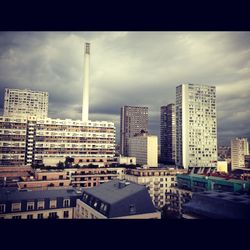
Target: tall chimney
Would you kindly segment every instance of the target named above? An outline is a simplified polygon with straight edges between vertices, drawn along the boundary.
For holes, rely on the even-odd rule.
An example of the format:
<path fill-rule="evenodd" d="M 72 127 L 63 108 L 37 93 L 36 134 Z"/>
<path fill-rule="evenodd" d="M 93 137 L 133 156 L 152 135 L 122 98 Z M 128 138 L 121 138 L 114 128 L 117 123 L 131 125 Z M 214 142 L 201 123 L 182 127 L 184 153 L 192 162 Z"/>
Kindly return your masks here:
<path fill-rule="evenodd" d="M 84 61 L 84 70 L 83 87 L 83 95 L 82 112 L 82 121 L 87 121 L 89 120 L 88 116 L 89 114 L 89 81 L 90 63 L 90 43 L 85 43 Z"/>

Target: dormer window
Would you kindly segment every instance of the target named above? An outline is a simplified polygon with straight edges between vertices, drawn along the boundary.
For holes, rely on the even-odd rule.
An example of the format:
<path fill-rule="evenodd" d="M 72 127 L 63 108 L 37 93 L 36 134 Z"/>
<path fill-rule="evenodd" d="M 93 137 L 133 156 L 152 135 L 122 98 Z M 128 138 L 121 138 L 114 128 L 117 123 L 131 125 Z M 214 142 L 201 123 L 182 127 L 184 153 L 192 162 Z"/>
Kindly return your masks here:
<path fill-rule="evenodd" d="M 27 210 L 29 211 L 34 210 L 34 202 L 28 202 L 27 205 Z"/>
<path fill-rule="evenodd" d="M 56 208 L 57 204 L 57 200 L 55 198 L 54 200 L 50 200 L 50 208 Z"/>
<path fill-rule="evenodd" d="M 70 199 L 64 199 L 63 204 L 64 207 L 69 207 L 70 205 Z"/>
<path fill-rule="evenodd" d="M 134 204 L 130 204 L 129 207 L 129 213 L 131 214 L 135 214 L 136 212 L 136 208 Z"/>
<path fill-rule="evenodd" d="M 22 211 L 21 210 L 21 203 L 12 203 L 12 212 Z"/>

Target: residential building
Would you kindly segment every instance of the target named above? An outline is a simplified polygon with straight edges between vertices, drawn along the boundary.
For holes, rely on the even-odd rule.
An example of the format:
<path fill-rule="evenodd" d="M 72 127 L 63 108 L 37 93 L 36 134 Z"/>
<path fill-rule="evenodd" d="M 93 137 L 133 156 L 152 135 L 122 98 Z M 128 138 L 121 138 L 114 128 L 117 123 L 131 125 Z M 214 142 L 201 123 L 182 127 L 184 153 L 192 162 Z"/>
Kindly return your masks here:
<path fill-rule="evenodd" d="M 118 155 L 120 156 L 114 159 L 120 164 L 131 165 L 136 165 L 136 157 L 128 157 L 120 155 Z"/>
<path fill-rule="evenodd" d="M 161 214 L 155 208 L 151 200 L 147 190 L 143 185 L 139 185 L 131 182 L 127 182 L 118 180 L 114 180 L 89 189 L 84 189 L 83 193 L 82 198 L 77 200 L 76 213 L 76 218 L 83 219 L 161 219 Z"/>
<path fill-rule="evenodd" d="M 250 191 L 250 180 L 245 180 L 240 177 L 230 175 L 216 172 L 217 173 L 201 174 L 176 174 L 176 186 L 171 188 L 169 192 L 167 193 L 167 197 L 168 209 L 172 211 L 178 212 L 181 218 L 183 211 L 183 206 L 185 203 L 190 201 L 194 193 L 198 192 L 213 191 L 234 192 L 238 192 L 245 193 Z"/>
<path fill-rule="evenodd" d="M 84 158 L 91 158 L 91 161 L 101 158 L 112 159 L 115 154 L 115 127 L 113 122 L 101 121 L 92 121 L 88 120 L 89 102 L 89 67 L 90 45 L 88 42 L 85 46 L 85 57 L 83 94 L 82 120 L 58 119 L 47 118 L 47 110 L 46 106 L 48 101 L 46 100 L 47 93 L 42 93 L 42 98 L 35 91 L 33 96 L 28 90 L 21 91 L 23 97 L 18 97 L 18 93 L 14 89 L 12 98 L 12 90 L 8 88 L 5 103 L 6 110 L 4 116 L 0 116 L 0 165 L 34 165 L 44 163 L 47 165 L 56 165 L 59 161 L 64 161 L 67 156 L 83 161 Z M 32 103 L 31 99 L 35 99 L 34 104 L 34 108 L 30 103 L 31 109 L 28 108 L 29 104 L 28 100 Z M 25 99 L 25 93 L 31 97 Z M 12 106 L 17 108 L 12 112 Z M 20 113 L 20 118 L 16 113 Z M 18 108 L 20 105 L 20 111 Z"/>
<path fill-rule="evenodd" d="M 145 185 L 149 191 L 150 196 L 154 204 L 157 208 L 160 208 L 167 204 L 166 195 L 166 193 L 170 191 L 171 187 L 174 187 L 176 184 L 176 174 L 186 172 L 185 170 L 172 169 L 164 168 L 139 168 L 135 169 L 127 169 L 125 173 L 125 180 L 130 181 L 141 185 Z"/>
<path fill-rule="evenodd" d="M 231 168 L 232 170 L 236 168 L 243 167 L 245 167 L 245 155 L 249 155 L 249 146 L 247 138 L 233 138 L 231 141 Z"/>
<path fill-rule="evenodd" d="M 53 187 L 53 188 L 66 187 L 66 188 L 70 186 L 71 182 L 70 178 L 68 177 L 66 172 L 62 170 L 35 170 L 33 175 L 22 177 L 21 176 L 21 180 L 17 183 L 19 189 L 38 190 L 46 190 Z"/>
<path fill-rule="evenodd" d="M 127 106 L 123 106 L 121 109 L 120 124 L 120 154 L 126 156 L 128 156 L 128 138 L 133 136 L 141 132 L 141 130 L 146 131 L 148 131 L 148 107 Z"/>
<path fill-rule="evenodd" d="M 216 107 L 216 88 L 213 86 L 190 84 L 183 84 L 176 87 L 176 162 L 177 166 L 186 168 L 191 167 L 206 167 L 216 165 L 217 159 L 217 130 Z"/>
<path fill-rule="evenodd" d="M 176 152 L 176 125 L 175 104 L 169 104 L 169 105 L 161 107 L 161 111 L 160 130 L 160 158 L 162 163 L 175 164 Z"/>
<path fill-rule="evenodd" d="M 44 120 L 28 120 L 24 118 L 0 117 L 0 165 L 30 165 L 43 162 L 47 165 L 55 165 L 60 161 L 64 161 L 67 156 L 69 156 L 80 160 L 87 157 L 93 160 L 99 158 L 113 159 L 115 151 L 115 128 L 114 123 L 105 121 L 85 122 L 79 120 L 59 119 L 54 119 L 48 118 Z"/>
<path fill-rule="evenodd" d="M 139 164 L 144 165 L 152 167 L 157 167 L 158 165 L 158 140 L 157 136 L 151 135 L 147 133 L 143 132 L 144 133 L 136 134 L 135 136 L 128 138 L 128 155 L 131 157 L 135 157 L 138 165 Z"/>
<path fill-rule="evenodd" d="M 73 188 L 61 189 L 29 191 L 19 191 L 16 189 L 4 189 L 4 188 L 0 190 L 0 218 L 3 219 L 74 219 L 74 210 L 76 206 L 76 200 L 82 196 L 82 191 Z"/>
<path fill-rule="evenodd" d="M 75 187 L 83 187 L 88 188 L 92 187 L 97 186 L 106 182 L 108 182 L 114 179 L 122 179 L 124 178 L 125 170 L 124 168 L 115 167 L 115 168 L 110 167 L 100 168 L 87 168 L 83 167 L 85 168 L 70 169 L 66 169 L 64 170 L 70 178 L 71 180 L 71 185 Z"/>
<path fill-rule="evenodd" d="M 250 168 L 250 155 L 245 155 L 245 166 L 246 168 Z"/>
<path fill-rule="evenodd" d="M 213 191 L 208 191 L 200 193 L 194 193 L 191 201 L 183 205 L 183 218 L 188 219 L 250 219 L 250 196 L 246 194 L 242 194 L 229 192 Z"/>
<path fill-rule="evenodd" d="M 12 89 L 7 88 L 5 89 L 4 104 L 4 116 L 9 117 L 16 117 L 14 118 L 21 117 L 26 118 L 30 116 L 34 116 L 40 119 L 44 119 L 48 117 L 48 92 L 36 91 L 31 90 L 27 89 Z"/>

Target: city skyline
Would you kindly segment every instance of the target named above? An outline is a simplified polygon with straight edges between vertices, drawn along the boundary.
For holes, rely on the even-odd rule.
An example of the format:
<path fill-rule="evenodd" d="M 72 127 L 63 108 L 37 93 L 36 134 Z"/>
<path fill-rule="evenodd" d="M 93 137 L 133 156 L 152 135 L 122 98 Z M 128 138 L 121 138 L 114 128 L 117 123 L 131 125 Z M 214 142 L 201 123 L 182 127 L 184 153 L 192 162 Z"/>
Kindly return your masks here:
<path fill-rule="evenodd" d="M 13 88 L 49 91 L 49 117 L 56 118 L 62 118 L 81 119 L 82 82 L 83 80 L 84 42 L 90 42 L 94 50 L 91 57 L 90 100 L 90 120 L 107 120 L 115 122 L 117 133 L 119 129 L 120 109 L 123 105 L 149 106 L 149 131 L 159 136 L 160 130 L 160 107 L 169 103 L 175 102 L 175 92 L 176 86 L 185 83 L 216 85 L 217 99 L 218 145 L 229 145 L 231 137 L 246 137 L 250 139 L 249 121 L 250 111 L 246 109 L 250 103 L 250 95 L 247 91 L 250 85 L 250 59 L 249 32 L 53 32 L 0 32 L 0 110 L 3 114 L 3 106 L 4 88 Z M 117 134 L 117 142 L 119 142 L 119 134 Z"/>

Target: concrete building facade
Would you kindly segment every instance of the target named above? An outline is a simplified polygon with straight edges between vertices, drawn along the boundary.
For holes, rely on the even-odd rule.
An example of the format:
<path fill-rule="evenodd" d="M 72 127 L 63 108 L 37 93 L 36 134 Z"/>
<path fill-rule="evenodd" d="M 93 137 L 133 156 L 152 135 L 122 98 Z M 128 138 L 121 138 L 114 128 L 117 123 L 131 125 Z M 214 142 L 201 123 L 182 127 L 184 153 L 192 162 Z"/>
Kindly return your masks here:
<path fill-rule="evenodd" d="M 70 188 L 65 189 L 42 190 L 36 191 L 20 191 L 12 189 L 0 189 L 0 219 L 71 219 L 75 218 L 74 213 L 77 198 L 80 198 L 82 194 L 81 190 Z"/>
<path fill-rule="evenodd" d="M 249 146 L 247 138 L 233 138 L 231 141 L 231 166 L 232 170 L 236 168 L 243 167 L 245 167 L 245 155 L 249 155 Z"/>
<path fill-rule="evenodd" d="M 213 86 L 189 84 L 183 84 L 176 87 L 176 165 L 184 168 L 193 167 L 206 167 L 216 165 L 217 159 L 217 129 L 216 106 L 216 88 Z"/>
<path fill-rule="evenodd" d="M 176 154 L 176 125 L 175 104 L 169 104 L 169 105 L 161 107 L 160 128 L 160 158 L 163 163 L 175 164 Z"/>
<path fill-rule="evenodd" d="M 176 175 L 177 173 L 181 173 L 186 170 L 172 170 L 165 168 L 148 168 L 144 169 L 140 168 L 142 169 L 128 169 L 126 170 L 125 179 L 132 182 L 137 183 L 141 185 L 145 185 L 147 188 L 149 192 L 151 198 L 154 204 L 157 208 L 160 208 L 167 204 L 166 196 L 166 193 L 170 191 L 170 189 L 176 185 Z"/>
<path fill-rule="evenodd" d="M 92 121 L 84 122 L 79 120 L 59 119 L 53 119 L 49 118 L 41 120 L 33 119 L 6 117 L 0 117 L 0 165 L 30 165 L 45 161 L 47 165 L 54 165 L 68 156 L 71 157 L 81 159 L 88 157 L 89 159 L 104 158 L 108 159 L 114 157 L 115 151 L 115 127 L 113 122 L 99 121 Z"/>
<path fill-rule="evenodd" d="M 129 138 L 128 139 L 128 155 L 131 157 L 135 157 L 137 162 L 137 164 L 139 164 L 152 167 L 157 167 L 158 165 L 158 140 L 157 136 L 151 135 L 146 134 L 148 133 L 142 133 Z"/>
<path fill-rule="evenodd" d="M 148 107 L 127 106 L 123 106 L 121 109 L 120 122 L 120 154 L 126 156 L 128 156 L 128 138 L 133 136 L 141 132 L 141 130 L 148 131 Z"/>
<path fill-rule="evenodd" d="M 48 117 L 48 92 L 36 91 L 31 90 L 27 89 L 12 89 L 7 88 L 5 89 L 4 104 L 4 116 L 15 117 L 22 117 L 26 118 L 29 116 L 36 116 L 37 118 L 44 119 Z"/>

